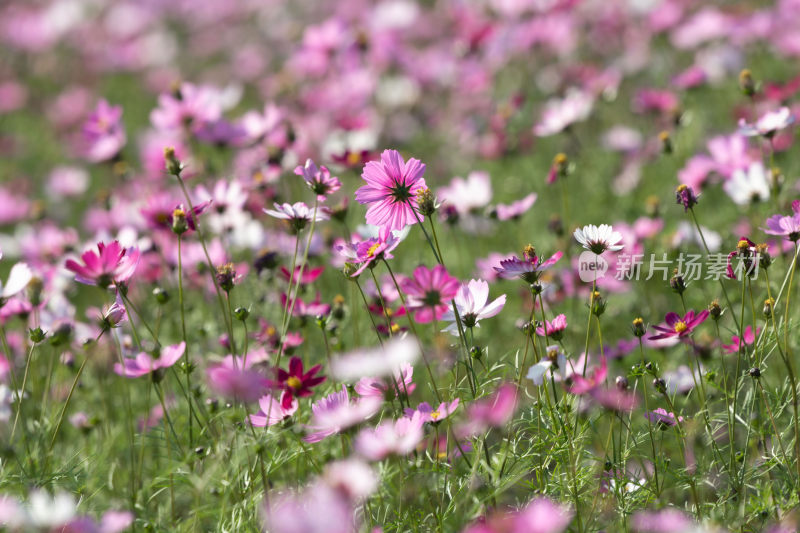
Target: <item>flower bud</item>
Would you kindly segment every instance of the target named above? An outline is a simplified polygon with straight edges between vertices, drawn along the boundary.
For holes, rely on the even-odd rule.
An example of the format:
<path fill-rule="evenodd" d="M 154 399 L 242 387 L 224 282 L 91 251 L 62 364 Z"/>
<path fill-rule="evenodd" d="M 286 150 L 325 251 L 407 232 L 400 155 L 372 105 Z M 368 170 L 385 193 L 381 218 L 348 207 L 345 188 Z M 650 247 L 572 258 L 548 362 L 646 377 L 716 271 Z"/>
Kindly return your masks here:
<path fill-rule="evenodd" d="M 758 367 L 754 367 L 749 370 L 749 375 L 754 378 L 756 379 L 761 377 L 761 372 L 759 368 Z"/>
<path fill-rule="evenodd" d="M 599 318 L 605 311 L 607 305 L 605 301 L 599 291 L 594 291 L 591 296 L 591 311 L 595 316 Z"/>
<path fill-rule="evenodd" d="M 232 263 L 227 263 L 217 268 L 216 278 L 217 282 L 221 289 L 228 293 L 233 289 L 236 276 L 236 272 Z"/>
<path fill-rule="evenodd" d="M 717 320 L 721 317 L 723 311 L 718 301 L 719 300 L 714 299 L 708 306 L 709 315 L 710 315 L 712 319 Z"/>
<path fill-rule="evenodd" d="M 637 316 L 632 322 L 631 328 L 632 332 L 635 337 L 640 338 L 644 336 L 646 332 L 646 327 L 642 318 Z"/>
<path fill-rule="evenodd" d="M 660 393 L 665 394 L 666 392 L 666 385 L 664 380 L 660 378 L 655 378 L 653 381 L 653 385 L 656 390 Z"/>
<path fill-rule="evenodd" d="M 483 349 L 479 346 L 473 346 L 470 350 L 470 355 L 473 359 L 478 360 L 482 359 L 483 353 Z"/>
<path fill-rule="evenodd" d="M 675 293 L 679 294 L 683 294 L 687 287 L 686 283 L 682 275 L 678 274 L 676 269 L 676 273 L 670 278 L 669 282 L 670 286 Z"/>
<path fill-rule="evenodd" d="M 34 276 L 30 281 L 27 286 L 28 293 L 30 302 L 33 307 L 38 307 L 42 302 L 42 294 L 44 286 L 43 280 L 39 276 Z"/>
<path fill-rule="evenodd" d="M 169 293 L 161 287 L 154 288 L 152 293 L 158 303 L 162 305 L 166 304 L 170 299 Z"/>
<path fill-rule="evenodd" d="M 186 213 L 182 208 L 178 207 L 179 208 L 175 208 L 172 214 L 172 230 L 175 234 L 180 235 L 184 234 L 188 229 L 188 222 L 187 218 Z"/>
<path fill-rule="evenodd" d="M 764 301 L 763 313 L 766 319 L 772 318 L 774 309 L 775 300 L 773 298 L 769 298 Z"/>
<path fill-rule="evenodd" d="M 659 133 L 659 139 L 661 143 L 662 147 L 662 153 L 667 154 L 672 154 L 674 149 L 670 134 L 668 131 L 665 130 Z"/>
<path fill-rule="evenodd" d="M 743 94 L 749 97 L 753 97 L 756 94 L 757 90 L 756 84 L 749 69 L 743 69 L 739 75 L 739 87 Z"/>
<path fill-rule="evenodd" d="M 758 244 L 756 247 L 756 251 L 758 255 L 759 259 L 759 264 L 760 268 L 764 269 L 768 269 L 771 265 L 773 260 L 768 250 L 768 244 Z"/>
<path fill-rule="evenodd" d="M 686 211 L 693 208 L 698 202 L 698 198 L 691 187 L 684 184 L 680 184 L 676 189 L 676 200 L 678 204 L 683 205 Z"/>
<path fill-rule="evenodd" d="M 164 147 L 164 156 L 167 170 L 169 174 L 179 177 L 183 169 L 183 164 L 178 160 L 176 156 L 174 147 Z"/>
<path fill-rule="evenodd" d="M 30 338 L 31 342 L 35 344 L 42 342 L 46 336 L 45 332 L 39 327 L 29 330 Z"/>
<path fill-rule="evenodd" d="M 417 209 L 420 214 L 424 216 L 431 216 L 436 212 L 439 206 L 433 193 L 430 189 L 426 188 L 418 190 L 416 195 L 417 203 Z"/>
<path fill-rule="evenodd" d="M 250 314 L 250 310 L 244 307 L 239 307 L 234 310 L 234 316 L 239 320 L 243 322 L 246 321 Z"/>
<path fill-rule="evenodd" d="M 629 385 L 628 379 L 624 376 L 617 376 L 615 382 L 615 384 L 618 389 L 623 391 L 628 389 Z"/>

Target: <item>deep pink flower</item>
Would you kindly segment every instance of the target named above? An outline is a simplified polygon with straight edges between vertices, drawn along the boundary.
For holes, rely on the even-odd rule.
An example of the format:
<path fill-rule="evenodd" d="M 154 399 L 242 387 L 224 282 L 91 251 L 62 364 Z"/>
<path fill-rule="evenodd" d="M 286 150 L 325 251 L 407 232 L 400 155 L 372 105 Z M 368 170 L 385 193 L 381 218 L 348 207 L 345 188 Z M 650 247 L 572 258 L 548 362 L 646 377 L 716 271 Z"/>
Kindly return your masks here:
<path fill-rule="evenodd" d="M 578 374 L 573 374 L 572 377 L 573 383 L 569 390 L 570 393 L 577 395 L 582 395 L 590 393 L 594 390 L 603 385 L 607 376 L 607 361 L 605 357 L 603 357 L 599 367 L 596 367 L 588 377 L 584 377 Z"/>
<path fill-rule="evenodd" d="M 260 409 L 258 413 L 249 415 L 248 419 L 251 424 L 256 427 L 265 427 L 274 425 L 281 422 L 296 412 L 298 408 L 299 404 L 296 398 L 291 400 L 288 407 L 284 408 L 283 403 L 284 397 L 286 393 L 282 392 L 280 401 L 269 394 L 261 397 L 258 401 Z"/>
<path fill-rule="evenodd" d="M 289 362 L 288 371 L 280 368 L 275 369 L 276 379 L 273 386 L 283 389 L 284 393 L 281 399 L 281 404 L 284 409 L 289 408 L 294 397 L 306 397 L 312 394 L 311 388 L 323 383 L 327 378 L 324 376 L 315 376 L 321 369 L 321 365 L 315 365 L 306 372 L 304 372 L 304 366 L 300 357 L 291 357 Z"/>
<path fill-rule="evenodd" d="M 742 343 L 739 336 L 734 334 L 732 337 L 732 343 L 729 345 L 722 345 L 724 352 L 730 354 L 739 352 L 740 347 L 752 345 L 755 341 L 755 336 L 759 334 L 761 328 L 757 328 L 754 333 L 751 325 L 747 325 L 745 329 L 743 337 L 744 342 Z"/>
<path fill-rule="evenodd" d="M 657 340 L 675 337 L 679 338 L 683 338 L 691 334 L 693 330 L 707 318 L 709 314 L 709 310 L 704 310 L 696 315 L 694 310 L 689 310 L 683 317 L 673 312 L 667 313 L 665 320 L 665 325 L 655 325 L 651 327 L 660 333 L 649 337 L 649 340 Z"/>
<path fill-rule="evenodd" d="M 492 427 L 502 427 L 510 420 L 516 410 L 517 404 L 517 387 L 511 383 L 504 383 L 499 386 L 496 391 L 486 397 L 478 399 L 467 407 L 467 418 L 468 422 L 459 429 L 460 436 L 476 435 Z"/>
<path fill-rule="evenodd" d="M 112 284 L 117 285 L 126 283 L 130 279 L 137 267 L 140 255 L 139 250 L 134 247 L 124 249 L 116 239 L 107 246 L 102 242 L 97 243 L 97 252 L 90 250 L 83 253 L 81 257 L 83 265 L 72 259 L 66 260 L 66 268 L 75 273 L 75 280 L 82 284 L 95 285 L 105 288 Z"/>
<path fill-rule="evenodd" d="M 120 363 L 116 363 L 113 370 L 119 375 L 131 378 L 140 377 L 162 369 L 171 367 L 179 360 L 184 353 L 185 349 L 185 342 L 179 344 L 162 347 L 159 358 L 155 359 L 149 354 L 145 352 L 140 352 L 135 358 L 123 360 L 124 366 Z"/>
<path fill-rule="evenodd" d="M 397 150 L 387 150 L 382 153 L 380 162 L 371 161 L 366 164 L 361 177 L 368 183 L 356 191 L 355 196 L 357 201 L 362 204 L 370 204 L 366 214 L 367 223 L 393 230 L 401 230 L 406 226 L 417 222 L 417 216 L 422 221 L 422 215 L 415 215 L 417 191 L 427 187 L 423 176 L 426 166 L 418 160 L 411 157 L 406 163 Z"/>
<path fill-rule="evenodd" d="M 406 305 L 409 311 L 414 312 L 414 319 L 421 324 L 441 319 L 450 306 L 450 301 L 456 296 L 459 286 L 458 280 L 449 274 L 443 265 L 436 265 L 432 270 L 424 266 L 419 266 L 414 270 L 412 278 L 407 278 L 401 281 L 401 289 L 407 295 Z"/>
<path fill-rule="evenodd" d="M 302 176 L 308 186 L 317 196 L 318 201 L 324 201 L 326 197 L 340 189 L 341 183 L 337 177 L 332 177 L 328 169 L 324 166 L 318 167 L 311 159 L 307 159 L 305 165 L 296 167 L 294 171 L 296 175 Z"/>
<path fill-rule="evenodd" d="M 294 284 L 299 283 L 303 285 L 313 283 L 321 275 L 324 270 L 324 266 L 313 268 L 308 268 L 303 269 L 300 265 L 295 268 L 294 275 L 290 275 L 290 270 L 282 265 L 279 272 L 279 276 L 286 281 L 290 281 Z M 302 271 L 302 278 L 301 275 L 301 269 Z"/>
<path fill-rule="evenodd" d="M 546 336 L 555 340 L 562 339 L 563 333 L 567 326 L 567 322 L 565 314 L 559 314 L 551 321 L 545 320 L 545 327 L 540 326 L 536 328 L 536 333 L 540 336 Z"/>
<path fill-rule="evenodd" d="M 122 113 L 122 106 L 112 106 L 105 100 L 100 100 L 96 108 L 89 116 L 83 126 L 83 136 L 86 143 L 86 158 L 92 162 L 100 162 L 112 159 L 120 152 L 126 143 L 126 134 L 121 121 Z"/>

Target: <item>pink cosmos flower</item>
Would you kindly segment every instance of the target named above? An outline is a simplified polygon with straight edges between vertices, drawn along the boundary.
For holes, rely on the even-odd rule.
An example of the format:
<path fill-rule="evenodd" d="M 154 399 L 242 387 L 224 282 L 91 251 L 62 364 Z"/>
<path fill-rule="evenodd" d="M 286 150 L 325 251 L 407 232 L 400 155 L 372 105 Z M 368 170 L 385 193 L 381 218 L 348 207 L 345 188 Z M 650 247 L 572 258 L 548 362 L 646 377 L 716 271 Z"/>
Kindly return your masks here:
<path fill-rule="evenodd" d="M 221 117 L 222 112 L 218 97 L 209 89 L 205 87 L 198 87 L 189 83 L 183 83 L 178 90 L 171 93 L 161 94 L 158 99 L 159 106 L 151 112 L 150 119 L 154 126 L 163 130 L 176 130 L 185 128 L 195 131 L 207 122 L 214 122 Z"/>
<path fill-rule="evenodd" d="M 747 123 L 744 118 L 739 120 L 739 133 L 746 136 L 763 136 L 769 138 L 773 137 L 777 132 L 791 125 L 796 120 L 789 108 L 785 106 L 776 111 L 771 111 L 762 116 L 753 124 Z"/>
<path fill-rule="evenodd" d="M 595 101 L 592 96 L 586 92 L 573 88 L 568 90 L 564 99 L 551 99 L 546 104 L 540 120 L 533 129 L 536 136 L 545 137 L 559 133 L 571 125 L 587 119 L 592 110 Z"/>
<path fill-rule="evenodd" d="M 311 388 L 323 383 L 327 378 L 324 376 L 315 376 L 321 369 L 321 365 L 315 365 L 305 373 L 302 361 L 299 357 L 291 357 L 289 362 L 288 371 L 280 368 L 275 369 L 276 379 L 272 386 L 282 388 L 285 394 L 281 397 L 281 404 L 284 409 L 289 408 L 294 397 L 306 397 L 312 394 Z"/>
<path fill-rule="evenodd" d="M 458 280 L 450 275 L 443 265 L 436 265 L 432 270 L 424 266 L 419 266 L 414 270 L 412 278 L 406 278 L 401 281 L 401 289 L 407 296 L 406 307 L 413 312 L 415 321 L 419 323 L 426 323 L 436 320 L 441 320 L 449 306 L 449 302 L 456 296 L 459 286 Z"/>
<path fill-rule="evenodd" d="M 289 269 L 283 266 L 282 265 L 279 271 L 279 276 L 286 281 L 290 281 L 294 284 L 298 283 L 304 285 L 312 283 L 317 280 L 324 270 L 324 266 L 313 268 L 308 268 L 303 269 L 300 265 L 296 267 L 293 275 L 291 275 Z M 302 278 L 301 275 L 301 269 L 302 271 Z"/>
<path fill-rule="evenodd" d="M 317 167 L 311 159 L 307 159 L 305 165 L 296 167 L 294 171 L 295 175 L 302 176 L 308 186 L 317 196 L 318 201 L 324 201 L 326 197 L 340 189 L 341 184 L 337 177 L 332 177 L 329 171 L 325 166 Z"/>
<path fill-rule="evenodd" d="M 135 378 L 143 376 L 159 370 L 173 366 L 181 357 L 185 350 L 185 342 L 179 344 L 162 347 L 159 358 L 155 359 L 149 354 L 145 352 L 140 352 L 135 358 L 123 360 L 124 366 L 120 363 L 116 363 L 113 370 L 119 375 L 131 378 Z"/>
<path fill-rule="evenodd" d="M 263 396 L 265 391 L 272 383 L 259 372 L 250 368 L 250 361 L 245 365 L 243 360 L 239 357 L 228 355 L 220 363 L 210 366 L 206 372 L 209 387 L 215 392 L 224 396 L 248 403 L 257 401 Z M 285 408 L 291 407 L 291 400 L 285 403 Z"/>
<path fill-rule="evenodd" d="M 667 313 L 665 320 L 665 325 L 655 325 L 651 327 L 660 333 L 649 337 L 650 340 L 656 340 L 674 337 L 683 338 L 691 334 L 693 330 L 707 318 L 709 314 L 709 310 L 704 310 L 696 315 L 694 310 L 689 310 L 683 317 L 673 312 Z"/>
<path fill-rule="evenodd" d="M 500 277 L 507 279 L 518 277 L 531 284 L 536 283 L 539 279 L 541 273 L 551 267 L 563 256 L 563 252 L 557 252 L 548 259 L 544 261 L 535 253 L 531 247 L 524 252 L 522 259 L 514 257 L 500 261 L 500 266 L 493 267 Z"/>
<path fill-rule="evenodd" d="M 273 533 L 352 533 L 359 530 L 354 505 L 348 495 L 318 480 L 298 493 L 283 493 L 271 496 L 264 510 L 264 530 Z"/>
<path fill-rule="evenodd" d="M 537 198 L 537 193 L 531 193 L 521 199 L 507 205 L 503 204 L 498 204 L 495 209 L 495 212 L 498 220 L 503 221 L 512 220 L 520 217 L 532 207 Z"/>
<path fill-rule="evenodd" d="M 596 367 L 587 378 L 577 374 L 573 374 L 572 377 L 573 382 L 571 387 L 569 389 L 569 393 L 577 395 L 584 395 L 590 393 L 595 389 L 601 386 L 605 382 L 607 375 L 607 360 L 603 356 L 599 367 Z"/>
<path fill-rule="evenodd" d="M 92 162 L 100 162 L 112 159 L 122 150 L 127 140 L 124 128 L 121 121 L 122 113 L 122 106 L 112 106 L 105 100 L 100 100 L 96 108 L 89 116 L 83 126 L 83 135 L 86 146 L 86 158 Z"/>
<path fill-rule="evenodd" d="M 460 437 L 479 434 L 488 428 L 504 426 L 511 418 L 516 410 L 517 404 L 517 387 L 512 383 L 503 383 L 493 393 L 470 404 L 467 408 L 467 423 L 460 427 L 458 431 Z"/>
<path fill-rule="evenodd" d="M 393 380 L 395 384 L 389 384 L 380 378 L 370 377 L 362 377 L 354 386 L 354 390 L 361 396 L 386 398 L 388 394 L 411 396 L 417 385 L 413 383 L 413 366 L 406 363 L 401 365 L 400 371 L 395 373 Z"/>
<path fill-rule="evenodd" d="M 357 452 L 368 460 L 379 461 L 392 454 L 401 455 L 406 455 L 414 450 L 424 436 L 423 428 L 424 422 L 421 413 L 415 412 L 412 417 L 402 417 L 396 421 L 388 420 L 383 422 L 375 428 L 363 428 L 356 437 L 354 445 Z"/>
<path fill-rule="evenodd" d="M 383 403 L 383 398 L 372 396 L 364 397 L 351 402 L 345 385 L 342 385 L 342 390 L 331 394 L 312 404 L 312 418 L 309 428 L 314 432 L 303 438 L 305 442 L 315 443 L 360 423 L 368 419 L 377 413 Z"/>
<path fill-rule="evenodd" d="M 755 337 L 760 333 L 760 328 L 756 328 L 754 333 L 751 325 L 745 327 L 743 338 L 743 343 L 740 339 L 738 335 L 733 335 L 731 345 L 722 345 L 723 350 L 728 354 L 737 353 L 741 347 L 752 345 L 755 341 Z"/>
<path fill-rule="evenodd" d="M 464 328 L 480 327 L 479 320 L 486 318 L 490 318 L 497 315 L 504 307 L 506 300 L 505 293 L 488 304 L 489 292 L 489 285 L 486 281 L 473 279 L 466 283 L 461 284 L 454 300 Z M 449 307 L 442 317 L 443 321 L 451 323 L 442 331 L 447 331 L 454 335 L 458 335 L 458 326 L 453 310 Z"/>
<path fill-rule="evenodd" d="M 406 163 L 396 150 L 386 150 L 382 153 L 380 162 L 371 161 L 366 164 L 361 177 L 368 183 L 356 191 L 355 196 L 357 201 L 362 204 L 370 204 L 366 214 L 367 223 L 381 227 L 385 226 L 392 230 L 399 230 L 422 219 L 422 215 L 416 214 L 417 191 L 427 188 L 423 176 L 426 166 L 418 160 L 411 157 Z"/>
<path fill-rule="evenodd" d="M 644 415 L 650 422 L 663 425 L 664 426 L 674 426 L 679 422 L 683 422 L 684 418 L 681 416 L 676 417 L 674 413 L 668 412 L 662 408 L 658 408 L 650 412 L 649 412 Z"/>
<path fill-rule="evenodd" d="M 491 181 L 488 173 L 481 171 L 473 171 L 465 179 L 458 177 L 453 178 L 448 186 L 439 189 L 438 196 L 444 204 L 452 205 L 460 215 L 465 215 L 474 210 L 484 207 L 490 202 L 492 195 Z"/>
<path fill-rule="evenodd" d="M 139 250 L 134 247 L 124 249 L 116 240 L 107 245 L 102 241 L 97 244 L 97 252 L 90 250 L 83 253 L 81 257 L 83 265 L 72 259 L 66 260 L 66 268 L 75 273 L 75 280 L 81 283 L 89 285 L 96 285 L 104 288 L 110 285 L 117 285 L 124 284 L 130 279 L 137 267 L 140 255 Z"/>
<path fill-rule="evenodd" d="M 292 316 L 303 317 L 308 317 L 315 318 L 319 316 L 326 315 L 331 311 L 331 305 L 321 302 L 321 297 L 319 293 L 317 293 L 315 300 L 308 303 L 297 297 L 294 302 L 294 307 L 292 311 Z M 285 308 L 287 304 L 287 295 L 283 292 L 281 295 L 281 305 Z"/>
<path fill-rule="evenodd" d="M 354 242 L 336 246 L 337 251 L 345 257 L 348 262 L 359 266 L 350 277 L 356 277 L 362 273 L 367 267 L 374 266 L 378 260 L 393 258 L 392 251 L 400 244 L 401 240 L 386 226 L 381 228 L 377 237 L 364 240 L 360 242 Z"/>
<path fill-rule="evenodd" d="M 416 409 L 406 408 L 404 412 L 409 417 L 413 417 L 415 413 L 419 413 L 424 422 L 428 422 L 433 424 L 437 424 L 455 412 L 459 404 L 459 399 L 457 398 L 451 402 L 444 402 L 440 403 L 439 407 L 435 409 L 429 404 L 425 402 L 420 403 Z"/>
<path fill-rule="evenodd" d="M 484 521 L 480 521 L 467 527 L 463 533 L 561 533 L 567 528 L 572 520 L 572 513 L 568 508 L 545 497 L 536 497 L 521 510 L 501 511 L 495 511 Z"/>
<path fill-rule="evenodd" d="M 793 215 L 785 215 L 775 214 L 766 221 L 767 228 L 763 229 L 764 233 L 771 235 L 782 236 L 794 242 L 800 239 L 800 201 L 796 200 L 792 202 Z"/>
<path fill-rule="evenodd" d="M 282 392 L 280 400 L 275 398 L 269 394 L 262 396 L 258 401 L 260 409 L 258 413 L 249 415 L 248 418 L 250 424 L 256 427 L 265 427 L 277 424 L 290 417 L 296 412 L 299 406 L 299 401 L 295 398 L 291 399 L 287 408 L 283 408 L 285 392 Z"/>
<path fill-rule="evenodd" d="M 559 340 L 563 337 L 563 333 L 567 326 L 567 320 L 565 314 L 559 314 L 551 321 L 545 320 L 545 327 L 540 326 L 536 328 L 536 333 L 540 336 L 546 336 L 555 340 Z"/>
<path fill-rule="evenodd" d="M 688 531 L 692 531 L 696 529 L 696 525 L 688 515 L 678 509 L 672 508 L 665 508 L 657 511 L 641 511 L 635 514 L 632 518 L 632 525 L 635 531 L 639 533 L 684 533 Z"/>

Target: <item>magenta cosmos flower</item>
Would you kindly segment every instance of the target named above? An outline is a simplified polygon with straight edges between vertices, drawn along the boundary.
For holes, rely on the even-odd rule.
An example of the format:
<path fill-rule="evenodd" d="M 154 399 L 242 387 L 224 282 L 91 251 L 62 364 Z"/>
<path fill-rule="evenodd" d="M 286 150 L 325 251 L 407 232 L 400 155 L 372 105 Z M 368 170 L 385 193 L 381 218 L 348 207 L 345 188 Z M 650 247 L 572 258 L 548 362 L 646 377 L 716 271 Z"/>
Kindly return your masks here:
<path fill-rule="evenodd" d="M 683 317 L 673 312 L 668 313 L 665 318 L 665 325 L 661 325 L 651 326 L 660 333 L 649 337 L 649 340 L 656 340 L 674 337 L 683 338 L 691 334 L 693 330 L 707 318 L 709 314 L 709 310 L 704 310 L 698 314 L 695 314 L 694 310 L 689 310 Z"/>
<path fill-rule="evenodd" d="M 500 266 L 493 268 L 501 278 L 508 279 L 512 279 L 518 277 L 531 284 L 536 283 L 543 272 L 556 263 L 563 256 L 563 252 L 557 252 L 548 259 L 542 262 L 540 257 L 536 255 L 534 248 L 530 245 L 523 253 L 523 258 L 514 257 L 500 261 Z"/>
<path fill-rule="evenodd" d="M 473 279 L 466 283 L 461 284 L 454 299 L 458 312 L 464 327 L 469 328 L 480 327 L 479 323 L 480 319 L 495 317 L 503 308 L 506 301 L 506 295 L 504 294 L 489 303 L 489 285 L 486 281 Z M 446 322 L 451 322 L 443 331 L 447 331 L 454 335 L 458 336 L 457 322 L 452 308 L 448 308 L 442 318 Z"/>
<path fill-rule="evenodd" d="M 674 426 L 679 422 L 683 422 L 684 418 L 681 416 L 676 417 L 674 413 L 668 412 L 662 408 L 658 408 L 653 411 L 645 413 L 645 417 L 652 423 L 661 424 L 665 426 Z"/>
<path fill-rule="evenodd" d="M 114 371 L 119 375 L 131 378 L 135 378 L 143 376 L 159 370 L 173 366 L 181 357 L 184 353 L 185 349 L 185 341 L 179 344 L 163 347 L 161 350 L 159 358 L 155 359 L 149 354 L 145 352 L 141 352 L 134 358 L 123 360 L 124 366 L 119 363 L 115 364 Z"/>
<path fill-rule="evenodd" d="M 557 341 L 563 337 L 563 333 L 567 326 L 566 316 L 563 314 L 559 314 L 551 321 L 545 320 L 545 327 L 540 326 L 536 328 L 536 333 L 540 336 L 546 336 Z"/>
<path fill-rule="evenodd" d="M 757 328 L 754 333 L 752 326 L 748 325 L 744 330 L 743 339 L 743 344 L 738 335 L 732 335 L 731 344 L 727 345 L 722 345 L 723 350 L 728 354 L 737 353 L 741 347 L 752 345 L 755 341 L 755 336 L 760 333 L 760 328 Z"/>
<path fill-rule="evenodd" d="M 396 372 L 393 379 L 394 383 L 390 385 L 382 379 L 374 377 L 363 377 L 354 385 L 354 389 L 361 397 L 377 397 L 384 398 L 401 395 L 411 395 L 417 386 L 413 382 L 413 367 L 409 364 L 402 364 L 400 371 Z"/>
<path fill-rule="evenodd" d="M 449 274 L 443 265 L 438 265 L 431 269 L 420 265 L 413 273 L 413 277 L 404 279 L 401 283 L 401 289 L 408 296 L 406 304 L 408 310 L 414 312 L 414 319 L 420 323 L 427 323 L 433 320 L 440 320 L 449 308 L 449 302 L 456 296 L 459 286 L 458 280 Z"/>
<path fill-rule="evenodd" d="M 367 267 L 374 266 L 380 259 L 389 259 L 393 258 L 392 252 L 401 242 L 388 227 L 383 227 L 379 232 L 378 237 L 366 239 L 360 242 L 355 242 L 337 246 L 337 251 L 346 258 L 348 262 L 359 266 L 350 277 L 356 277 L 362 273 Z"/>
<path fill-rule="evenodd" d="M 302 360 L 298 357 L 292 357 L 289 362 L 288 371 L 280 368 L 276 368 L 276 381 L 273 385 L 283 389 L 284 393 L 281 401 L 283 409 L 290 407 L 293 398 L 298 397 L 306 397 L 312 394 L 311 388 L 316 386 L 322 383 L 326 380 L 325 376 L 315 376 L 321 368 L 321 365 L 316 365 L 305 372 Z"/>
<path fill-rule="evenodd" d="M 409 417 L 413 417 L 415 413 L 419 413 L 424 422 L 428 422 L 433 424 L 437 424 L 448 417 L 455 412 L 459 404 L 459 399 L 457 398 L 451 402 L 443 402 L 435 409 L 427 402 L 420 403 L 416 409 L 406 408 L 404 412 Z"/>
<path fill-rule="evenodd" d="M 366 164 L 361 177 L 368 183 L 356 191 L 355 196 L 357 201 L 362 204 L 370 204 L 366 214 L 366 222 L 381 227 L 385 226 L 392 230 L 401 230 L 406 226 L 416 223 L 418 216 L 421 221 L 423 216 L 415 214 L 417 191 L 427 188 L 423 176 L 426 166 L 417 159 L 410 158 L 406 163 L 397 150 L 386 150 L 382 153 L 380 162 L 371 161 Z"/>
<path fill-rule="evenodd" d="M 763 231 L 767 234 L 786 237 L 789 240 L 795 242 L 800 238 L 800 201 L 796 200 L 792 203 L 793 214 L 789 216 L 777 214 L 769 218 L 766 223 L 767 227 Z"/>
<path fill-rule="evenodd" d="M 340 189 L 341 184 L 337 177 L 331 176 L 329 170 L 324 166 L 317 167 L 311 159 L 308 158 L 304 166 L 297 166 L 293 172 L 297 175 L 302 176 L 305 182 L 308 186 L 317 196 L 318 201 L 324 201 L 326 197 Z"/>
<path fill-rule="evenodd" d="M 364 457 L 371 460 L 379 461 L 392 454 L 401 455 L 406 455 L 414 450 L 424 436 L 423 428 L 424 422 L 421 413 L 415 412 L 412 417 L 402 417 L 395 422 L 390 420 L 385 421 L 375 428 L 365 428 L 357 435 L 354 445 L 357 452 Z"/>
<path fill-rule="evenodd" d="M 499 386 L 495 392 L 485 397 L 476 400 L 467 407 L 467 422 L 458 429 L 459 437 L 473 436 L 483 432 L 492 427 L 502 427 L 511 419 L 517 407 L 517 387 L 512 383 L 504 383 Z"/>
<path fill-rule="evenodd" d="M 97 243 L 97 252 L 90 250 L 83 253 L 81 257 L 83 264 L 71 259 L 66 261 L 66 268 L 75 273 L 75 280 L 82 284 L 95 285 L 105 288 L 112 284 L 117 285 L 126 283 L 130 279 L 137 267 L 140 255 L 139 251 L 136 247 L 122 248 L 118 240 L 106 245 L 102 242 Z"/>

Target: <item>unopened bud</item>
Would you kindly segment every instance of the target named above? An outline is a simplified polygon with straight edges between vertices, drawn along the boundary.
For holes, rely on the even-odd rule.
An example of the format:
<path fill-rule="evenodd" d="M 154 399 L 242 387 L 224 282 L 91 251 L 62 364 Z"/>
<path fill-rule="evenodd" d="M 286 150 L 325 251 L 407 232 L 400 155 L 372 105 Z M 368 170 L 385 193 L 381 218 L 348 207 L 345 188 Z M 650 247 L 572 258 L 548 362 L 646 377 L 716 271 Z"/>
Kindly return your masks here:
<path fill-rule="evenodd" d="M 179 159 L 176 156 L 174 147 L 164 147 L 164 157 L 167 170 L 169 174 L 176 176 L 180 176 L 183 169 L 183 165 Z"/>
<path fill-rule="evenodd" d="M 743 69 L 739 75 L 739 85 L 740 89 L 745 96 L 751 97 L 755 95 L 757 91 L 756 84 L 749 69 Z"/>
<path fill-rule="evenodd" d="M 631 328 L 632 332 L 635 337 L 640 338 L 644 336 L 646 332 L 646 327 L 642 318 L 637 316 L 632 322 Z"/>
<path fill-rule="evenodd" d="M 662 152 L 665 154 L 673 154 L 673 145 L 669 131 L 663 130 L 659 135 L 659 139 L 661 143 L 662 147 Z"/>

